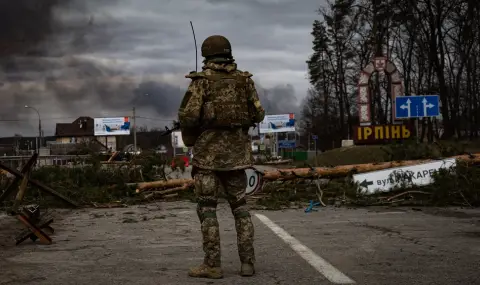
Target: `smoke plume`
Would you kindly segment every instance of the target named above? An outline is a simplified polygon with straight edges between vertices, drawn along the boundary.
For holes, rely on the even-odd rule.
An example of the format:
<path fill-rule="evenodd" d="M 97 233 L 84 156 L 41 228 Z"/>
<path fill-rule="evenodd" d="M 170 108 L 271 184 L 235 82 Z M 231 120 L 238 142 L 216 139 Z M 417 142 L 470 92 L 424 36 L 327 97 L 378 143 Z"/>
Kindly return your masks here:
<path fill-rule="evenodd" d="M 122 25 L 121 17 L 100 12 L 116 4 L 117 0 L 0 0 L 0 97 L 3 101 L 0 105 L 0 135 L 5 136 L 22 132 L 34 134 L 37 126 L 36 115 L 32 110 L 25 110 L 23 105 L 29 105 L 38 109 L 42 117 L 42 122 L 47 135 L 51 134 L 56 122 L 70 122 L 80 116 L 129 116 L 131 109 L 134 105 L 140 111 L 137 115 L 175 119 L 185 88 L 166 83 L 164 79 L 129 73 L 121 61 L 107 59 L 115 47 L 111 45 L 115 39 L 114 35 L 128 38 L 131 34 L 118 34 L 118 27 Z M 261 101 L 269 114 L 296 112 L 297 104 L 294 89 L 289 85 L 266 89 L 257 84 L 257 88 Z M 169 122 L 151 122 L 157 127 L 162 127 Z M 58 118 L 59 114 L 66 118 Z"/>
<path fill-rule="evenodd" d="M 289 84 L 285 85 L 279 85 L 272 88 L 266 89 L 257 87 L 261 103 L 266 111 L 267 114 L 277 114 L 298 113 L 299 108 L 298 104 L 298 100 L 295 94 L 295 91 L 293 86 Z"/>

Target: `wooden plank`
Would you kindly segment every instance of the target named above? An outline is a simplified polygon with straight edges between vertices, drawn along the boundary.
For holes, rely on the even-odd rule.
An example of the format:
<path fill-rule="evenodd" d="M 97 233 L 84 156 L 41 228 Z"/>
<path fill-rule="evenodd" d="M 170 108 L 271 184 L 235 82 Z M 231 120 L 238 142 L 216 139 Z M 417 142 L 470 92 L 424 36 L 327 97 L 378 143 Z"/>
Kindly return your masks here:
<path fill-rule="evenodd" d="M 19 186 L 19 191 L 18 191 L 15 199 L 14 204 L 10 212 L 13 214 L 17 213 L 18 209 L 18 208 L 23 201 L 26 191 L 26 189 L 28 185 L 28 181 L 30 173 L 30 170 L 26 170 L 28 171 L 25 173 L 23 178 Z"/>
<path fill-rule="evenodd" d="M 55 196 L 68 204 L 74 207 L 78 207 L 78 204 L 67 197 L 57 192 L 49 187 L 38 181 L 33 179 L 28 179 L 28 182 L 37 187 L 41 190 Z M 25 175 L 15 169 L 13 169 L 5 165 L 0 162 L 0 168 L 5 170 L 16 176 L 16 177 L 23 178 Z"/>
<path fill-rule="evenodd" d="M 20 236 L 22 236 L 22 237 L 16 239 L 16 245 L 18 245 L 26 240 L 30 238 L 30 239 L 34 240 L 33 236 L 37 236 L 29 229 L 28 228 L 28 232 Z M 40 229 L 44 229 L 45 228 L 53 232 L 53 228 L 50 227 L 50 224 L 54 222 L 53 218 L 52 218 L 47 221 L 39 226 Z"/>
<path fill-rule="evenodd" d="M 9 196 L 10 196 L 15 189 L 15 186 L 17 183 L 21 178 L 19 177 L 15 177 L 14 179 L 7 188 L 0 196 L 0 202 L 4 201 Z M 37 159 L 38 155 L 36 152 L 27 162 L 21 169 L 21 173 L 24 174 L 34 165 Z M 9 171 L 7 170 L 3 170 L 7 172 Z"/>
<path fill-rule="evenodd" d="M 49 236 L 33 223 L 30 221 L 28 217 L 27 217 L 23 214 L 19 214 L 18 213 L 17 218 L 29 228 L 33 234 L 39 238 L 41 242 L 42 242 L 46 244 L 50 244 L 52 243 L 52 239 Z"/>

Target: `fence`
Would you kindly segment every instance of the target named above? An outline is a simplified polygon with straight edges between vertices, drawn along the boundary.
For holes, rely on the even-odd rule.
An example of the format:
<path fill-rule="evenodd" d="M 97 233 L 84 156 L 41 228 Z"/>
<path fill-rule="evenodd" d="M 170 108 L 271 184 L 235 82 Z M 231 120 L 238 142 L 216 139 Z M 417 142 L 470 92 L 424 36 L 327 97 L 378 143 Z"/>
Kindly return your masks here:
<path fill-rule="evenodd" d="M 79 156 L 75 155 L 49 155 L 45 156 L 38 156 L 36 167 L 51 166 L 55 165 L 60 166 L 70 167 L 74 165 L 83 164 L 85 163 L 86 159 L 90 157 L 89 155 L 83 155 Z M 12 168 L 17 169 L 23 165 L 29 160 L 31 156 L 4 156 L 0 158 L 0 162 Z"/>
<path fill-rule="evenodd" d="M 294 150 L 283 150 L 281 155 L 285 158 L 292 159 L 295 161 L 301 161 L 314 160 L 316 155 L 320 154 L 320 151 L 316 152 L 317 151 L 312 151 Z"/>

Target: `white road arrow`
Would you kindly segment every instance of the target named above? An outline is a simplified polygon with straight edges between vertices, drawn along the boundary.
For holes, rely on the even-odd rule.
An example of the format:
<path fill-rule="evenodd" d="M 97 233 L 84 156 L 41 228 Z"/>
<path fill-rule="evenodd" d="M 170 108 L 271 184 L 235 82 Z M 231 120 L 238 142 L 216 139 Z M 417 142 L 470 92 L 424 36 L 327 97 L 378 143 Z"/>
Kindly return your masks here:
<path fill-rule="evenodd" d="M 435 105 L 432 104 L 427 101 L 425 97 L 422 101 L 423 105 L 424 116 L 423 114 L 423 116 L 427 117 L 427 108 L 433 108 Z"/>
<path fill-rule="evenodd" d="M 399 107 L 402 109 L 407 109 L 407 117 L 410 118 L 411 116 L 411 108 L 410 110 L 411 100 L 409 99 L 407 99 L 406 104 L 403 104 Z"/>

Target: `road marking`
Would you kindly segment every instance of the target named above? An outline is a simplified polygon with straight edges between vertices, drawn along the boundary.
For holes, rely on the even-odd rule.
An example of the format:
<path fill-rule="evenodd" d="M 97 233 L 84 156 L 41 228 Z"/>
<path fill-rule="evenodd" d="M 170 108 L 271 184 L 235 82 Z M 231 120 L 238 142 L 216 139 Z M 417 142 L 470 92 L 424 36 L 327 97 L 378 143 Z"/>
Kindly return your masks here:
<path fill-rule="evenodd" d="M 368 214 L 375 215 L 381 215 L 396 214 L 406 214 L 406 212 L 393 211 L 391 212 L 371 212 Z"/>
<path fill-rule="evenodd" d="M 355 284 L 355 282 L 347 276 L 341 272 L 332 265 L 312 251 L 312 250 L 305 246 L 299 241 L 283 229 L 277 225 L 267 217 L 263 215 L 255 213 L 255 216 L 265 225 L 269 228 L 279 237 L 286 243 L 298 254 L 327 279 L 331 282 L 337 284 Z"/>

